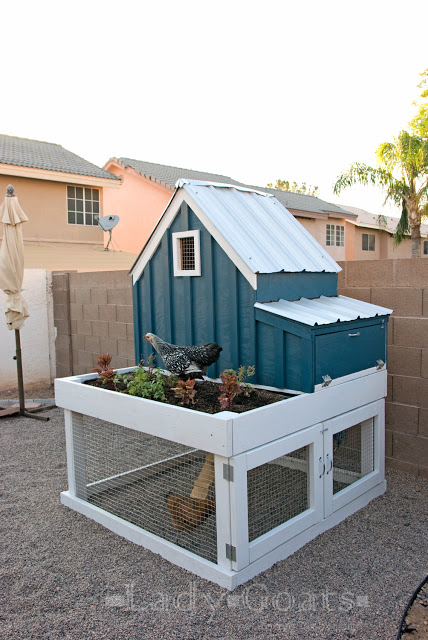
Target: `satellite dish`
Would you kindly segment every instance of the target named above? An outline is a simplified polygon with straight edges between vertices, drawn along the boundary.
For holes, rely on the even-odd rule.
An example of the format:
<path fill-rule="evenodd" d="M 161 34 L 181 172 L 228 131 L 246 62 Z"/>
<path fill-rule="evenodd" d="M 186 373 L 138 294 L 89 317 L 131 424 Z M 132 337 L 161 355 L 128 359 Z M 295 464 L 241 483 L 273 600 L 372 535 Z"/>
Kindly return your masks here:
<path fill-rule="evenodd" d="M 98 225 L 104 232 L 109 231 L 109 239 L 107 244 L 104 250 L 106 251 L 110 250 L 108 248 L 111 241 L 112 230 L 118 223 L 120 219 L 118 215 L 107 215 L 98 220 Z"/>
<path fill-rule="evenodd" d="M 120 219 L 118 215 L 107 215 L 109 216 L 105 216 L 98 220 L 98 224 L 103 231 L 110 231 L 116 226 Z"/>

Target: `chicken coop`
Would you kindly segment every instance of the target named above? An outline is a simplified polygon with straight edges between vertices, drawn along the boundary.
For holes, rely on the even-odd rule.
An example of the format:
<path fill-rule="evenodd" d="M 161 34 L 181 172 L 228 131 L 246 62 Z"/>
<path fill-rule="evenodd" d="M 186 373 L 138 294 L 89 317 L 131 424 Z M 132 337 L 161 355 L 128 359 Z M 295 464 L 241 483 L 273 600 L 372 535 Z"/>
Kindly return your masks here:
<path fill-rule="evenodd" d="M 238 414 L 228 410 L 211 414 L 122 394 L 83 384 L 96 373 L 56 380 L 56 401 L 65 411 L 69 489 L 60 495 L 63 503 L 122 536 L 207 579 L 231 590 L 283 559 L 384 492 L 384 398 L 386 394 L 386 355 L 388 319 L 391 310 L 337 295 L 338 265 L 275 198 L 259 192 L 226 186 L 183 180 L 132 269 L 136 361 L 149 356 L 151 347 L 142 338 L 149 331 L 172 343 L 194 345 L 215 341 L 224 348 L 219 359 L 208 372 L 215 379 L 223 369 L 255 364 L 257 385 L 280 394 L 278 402 Z"/>

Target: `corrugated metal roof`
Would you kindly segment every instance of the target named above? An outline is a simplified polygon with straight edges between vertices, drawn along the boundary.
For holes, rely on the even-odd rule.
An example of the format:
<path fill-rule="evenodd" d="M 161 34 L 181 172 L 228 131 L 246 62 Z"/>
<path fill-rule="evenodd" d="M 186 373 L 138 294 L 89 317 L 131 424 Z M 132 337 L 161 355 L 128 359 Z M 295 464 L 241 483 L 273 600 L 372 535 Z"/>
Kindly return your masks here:
<path fill-rule="evenodd" d="M 242 187 L 182 179 L 179 183 L 197 204 L 224 238 L 236 252 L 253 273 L 302 272 L 339 272 L 341 268 L 313 237 L 275 197 Z"/>
<path fill-rule="evenodd" d="M 29 139 L 0 134 L 0 163 L 16 166 L 33 168 L 108 179 L 116 181 L 121 179 L 120 178 L 65 149 L 61 145 Z"/>
<path fill-rule="evenodd" d="M 387 315 L 391 314 L 393 310 L 382 307 L 343 296 L 336 296 L 332 297 L 322 296 L 320 298 L 312 299 L 303 298 L 292 302 L 281 299 L 275 302 L 265 303 L 255 303 L 255 307 L 285 318 L 293 320 L 310 326 L 330 324 L 355 320 L 361 318 L 368 318 Z"/>

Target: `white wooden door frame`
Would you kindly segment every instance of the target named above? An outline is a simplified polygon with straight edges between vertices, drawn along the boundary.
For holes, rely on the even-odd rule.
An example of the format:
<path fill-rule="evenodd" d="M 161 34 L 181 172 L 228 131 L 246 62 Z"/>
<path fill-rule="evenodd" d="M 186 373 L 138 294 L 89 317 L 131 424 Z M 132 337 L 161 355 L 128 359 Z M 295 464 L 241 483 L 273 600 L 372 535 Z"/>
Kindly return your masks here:
<path fill-rule="evenodd" d="M 245 520 L 243 516 L 237 523 L 242 532 L 240 539 L 242 545 L 244 542 L 244 526 L 246 536 L 245 540 L 249 553 L 249 563 L 254 562 L 276 547 L 281 545 L 323 519 L 323 484 L 322 477 L 318 472 L 320 458 L 322 461 L 323 449 L 322 424 L 317 424 L 297 433 L 288 436 L 236 457 L 246 461 L 240 467 L 240 473 L 236 475 L 236 492 L 243 497 L 240 502 L 245 503 Z M 305 446 L 309 446 L 308 467 L 308 509 L 250 542 L 248 538 L 248 508 L 247 495 L 241 493 L 244 484 L 247 491 L 247 472 L 254 468 L 286 455 Z M 294 468 L 298 461 L 291 459 L 290 466 Z"/>
<path fill-rule="evenodd" d="M 324 475 L 324 518 L 329 516 L 350 502 L 357 499 L 363 494 L 377 485 L 384 479 L 384 411 L 385 401 L 382 399 L 359 408 L 337 417 L 324 423 L 324 454 L 326 461 L 326 471 Z M 334 495 L 333 491 L 334 457 L 333 444 L 333 435 L 365 421 L 373 418 L 373 470 L 354 482 Z M 368 433 L 363 428 L 362 438 L 366 437 Z"/>

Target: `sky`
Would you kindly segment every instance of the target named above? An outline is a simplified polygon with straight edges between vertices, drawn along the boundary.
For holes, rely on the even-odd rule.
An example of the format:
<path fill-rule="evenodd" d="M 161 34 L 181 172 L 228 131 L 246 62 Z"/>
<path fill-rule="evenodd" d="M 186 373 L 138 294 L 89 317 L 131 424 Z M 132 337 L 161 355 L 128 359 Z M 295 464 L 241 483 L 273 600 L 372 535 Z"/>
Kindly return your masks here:
<path fill-rule="evenodd" d="M 176 1 L 164 0 L 93 0 L 66 2 L 16 0 L 4 9 L 1 41 L 3 78 L 0 105 L 0 133 L 57 143 L 101 167 L 110 157 L 124 157 L 222 174 L 251 185 L 264 186 L 278 178 L 318 186 L 322 200 L 363 208 L 374 213 L 394 214 L 390 207 L 382 208 L 383 195 L 378 189 L 355 187 L 335 196 L 332 189 L 337 176 L 356 161 L 374 164 L 377 145 L 394 138 L 416 112 L 412 103 L 419 95 L 420 75 L 428 65 L 428 44 L 425 27 L 428 20 L 427 0 L 322 0 L 257 0 Z"/>

